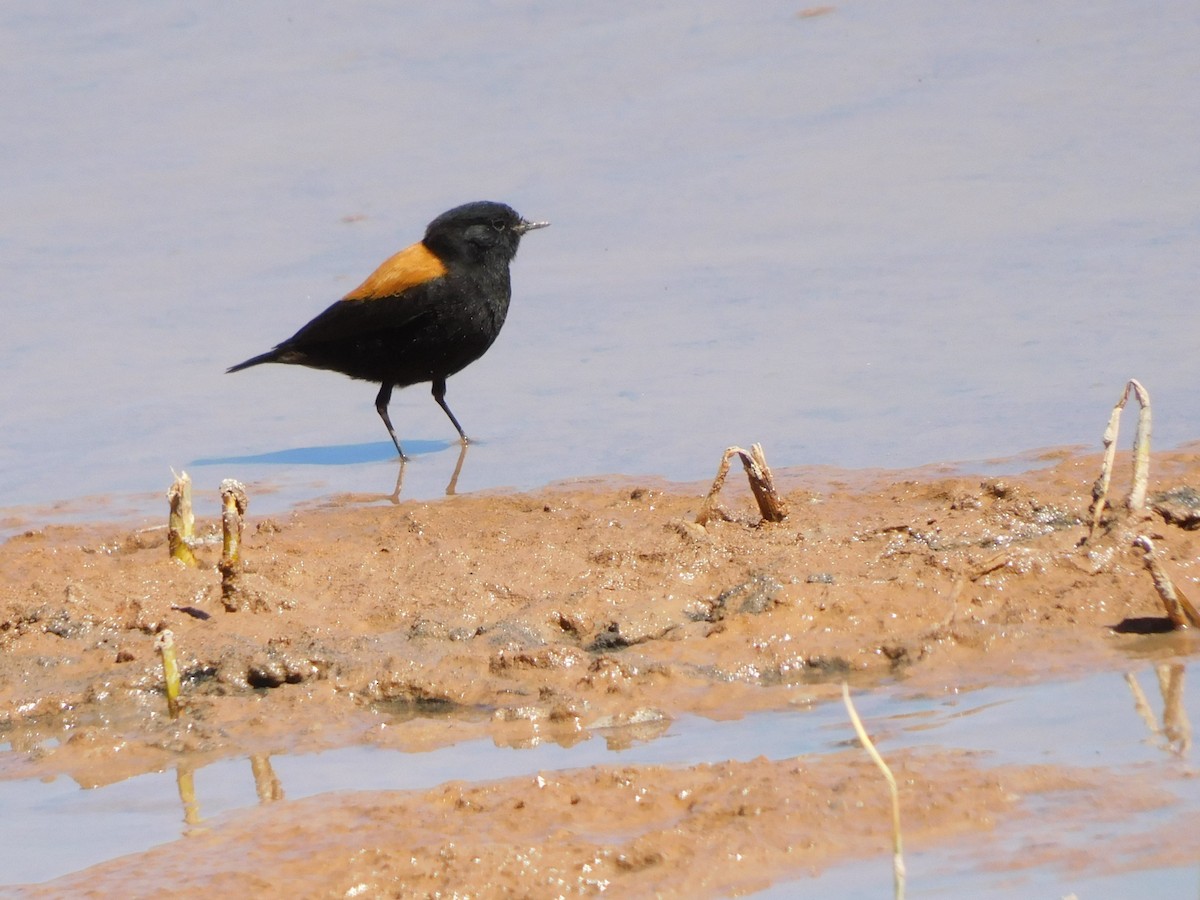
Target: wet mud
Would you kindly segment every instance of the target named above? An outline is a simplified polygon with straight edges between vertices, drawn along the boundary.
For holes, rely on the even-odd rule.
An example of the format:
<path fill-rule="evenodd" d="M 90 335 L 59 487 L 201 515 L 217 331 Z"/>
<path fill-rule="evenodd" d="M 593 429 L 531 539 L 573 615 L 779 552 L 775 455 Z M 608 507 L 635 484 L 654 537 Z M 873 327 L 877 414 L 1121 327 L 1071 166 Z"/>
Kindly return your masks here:
<path fill-rule="evenodd" d="M 682 714 L 727 719 L 839 697 L 843 680 L 857 691 L 897 679 L 931 691 L 1116 667 L 1132 653 L 1164 658 L 1195 652 L 1191 631 L 1167 633 L 1165 614 L 1134 538 L 1148 535 L 1180 590 L 1193 592 L 1200 540 L 1187 492 L 1200 482 L 1200 454 L 1185 452 L 1155 455 L 1148 512 L 1110 511 L 1099 534 L 1084 542 L 1099 457 L 1063 451 L 1048 454 L 1040 471 L 996 478 L 949 476 L 932 469 L 906 473 L 776 472 L 791 514 L 781 523 L 761 522 L 748 491 L 731 478 L 722 499 L 725 514 L 696 524 L 706 488 L 617 478 L 526 493 L 459 496 L 423 503 L 344 495 L 319 508 L 263 519 L 250 512 L 236 584 L 222 583 L 217 513 L 202 522 L 196 569 L 168 559 L 166 529 L 104 525 L 34 528 L 0 545 L 0 735 L 13 749 L 0 757 L 0 779 L 68 775 L 87 788 L 158 770 L 237 756 L 254 759 L 261 797 L 271 799 L 270 756 L 360 744 L 417 752 L 484 737 L 505 746 L 576 742 L 601 732 L 611 745 L 651 740 Z M 566 894 L 727 895 L 808 876 L 836 862 L 888 853 L 889 803 L 870 759 L 852 745 L 836 755 L 691 766 L 601 766 L 541 776 L 444 784 L 431 790 L 333 794 L 275 803 L 194 829 L 187 837 L 26 891 L 119 894 L 133 886 L 196 896 L 231 890 L 313 896 Z M 1084 816 L 1135 799 L 1111 797 L 1102 772 L 1050 766 L 997 767 L 950 749 L 896 754 L 907 843 L 919 848 L 1029 813 L 1029 797 L 1070 793 Z M 172 631 L 183 676 L 182 715 L 168 717 L 155 636 Z"/>

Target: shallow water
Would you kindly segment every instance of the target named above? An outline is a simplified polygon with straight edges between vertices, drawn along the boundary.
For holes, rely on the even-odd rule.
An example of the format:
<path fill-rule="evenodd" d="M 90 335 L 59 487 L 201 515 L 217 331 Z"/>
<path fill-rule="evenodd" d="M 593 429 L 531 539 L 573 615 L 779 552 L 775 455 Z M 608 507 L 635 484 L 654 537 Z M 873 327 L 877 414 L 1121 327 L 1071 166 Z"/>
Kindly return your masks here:
<path fill-rule="evenodd" d="M 334 492 L 391 493 L 396 468 L 368 386 L 328 374 L 277 367 L 225 377 L 224 368 L 285 338 L 451 205 L 486 196 L 554 224 L 528 237 L 514 266 L 515 302 L 503 335 L 486 358 L 450 381 L 449 401 L 479 445 L 472 448 L 458 488 L 530 487 L 569 477 L 621 472 L 689 481 L 710 476 L 725 445 L 763 442 L 774 465 L 901 466 L 998 457 L 1052 444 L 1095 444 L 1126 377 L 1140 377 L 1154 395 L 1160 446 L 1200 436 L 1200 408 L 1193 402 L 1199 282 L 1200 94 L 1193 89 L 1200 17 L 1194 2 L 980 5 L 928 0 L 846 3 L 809 16 L 795 3 L 611 3 L 598 7 L 533 3 L 430 5 L 367 3 L 329 9 L 280 3 L 183 5 L 119 0 L 98 17 L 65 6 L 9 6 L 0 12 L 4 170 L 4 324 L 0 337 L 0 506 L 12 520 L 160 512 L 170 467 L 191 469 L 200 490 L 233 476 L 252 484 L 252 513 L 278 510 Z M 455 468 L 450 425 L 420 385 L 397 395 L 391 415 L 417 459 L 406 475 L 406 496 L 437 497 Z"/>
<path fill-rule="evenodd" d="M 1099 812 L 1093 824 L 1057 808 L 1053 799 L 1033 798 L 1035 816 L 1012 815 L 986 836 L 970 835 L 908 856 L 909 890 L 919 896 L 1057 896 L 1075 891 L 1081 896 L 1119 896 L 1127 886 L 1158 886 L 1174 897 L 1193 892 L 1200 876 L 1194 866 L 1122 873 L 1071 870 L 1058 865 L 1021 865 L 1023 852 L 1043 844 L 1090 855 L 1109 853 L 1105 863 L 1122 863 L 1120 847 L 1170 821 L 1188 822 L 1200 812 L 1200 787 L 1192 749 L 1180 732 L 1163 732 L 1163 707 L 1151 665 L 1135 669 L 1030 685 L 918 693 L 900 685 L 855 693 L 856 706 L 884 755 L 908 748 L 959 749 L 978 752 L 980 766 L 1011 764 L 1098 767 L 1110 772 L 1115 792 L 1128 782 L 1167 790 L 1178 802 L 1115 821 Z M 547 742 L 514 749 L 480 739 L 421 754 L 358 746 L 316 754 L 272 756 L 269 762 L 284 797 L 292 800 L 327 792 L 423 789 L 454 780 L 488 780 L 602 764 L 692 764 L 733 759 L 813 757 L 845 750 L 854 737 L 841 702 L 807 705 L 799 688 L 794 709 L 721 722 L 687 716 L 673 722 L 659 738 L 630 740 L 619 732 L 595 733 L 570 748 Z M 0 781 L 0 803 L 6 811 L 0 843 L 0 869 L 7 884 L 41 881 L 178 837 L 205 821 L 227 820 L 259 802 L 250 760 L 228 759 L 194 770 L 197 823 L 187 826 L 176 771 L 164 771 L 85 791 L 69 779 Z M 838 896 L 880 896 L 890 889 L 890 860 L 883 858 L 832 868 L 798 884 Z M 1184 727 L 1200 714 L 1197 699 L 1185 691 L 1180 711 Z M 1140 711 L 1128 679 L 1138 684 L 1147 706 Z M 786 896 L 790 885 L 779 885 L 766 895 Z M 1174 663 L 1178 678 L 1186 680 L 1184 662 Z"/>

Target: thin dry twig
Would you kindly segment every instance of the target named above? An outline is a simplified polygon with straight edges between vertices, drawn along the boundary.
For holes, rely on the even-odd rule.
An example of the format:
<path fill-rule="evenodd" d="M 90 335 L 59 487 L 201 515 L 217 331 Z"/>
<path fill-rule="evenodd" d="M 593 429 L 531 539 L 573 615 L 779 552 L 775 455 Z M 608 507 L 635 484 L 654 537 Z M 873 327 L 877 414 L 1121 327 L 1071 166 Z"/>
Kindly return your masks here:
<path fill-rule="evenodd" d="M 972 569 L 967 577 L 973 582 L 984 576 L 1007 566 L 1010 561 L 1010 554 L 1008 550 L 1004 550 L 992 556 Z"/>
<path fill-rule="evenodd" d="M 1105 451 L 1100 474 L 1092 490 L 1091 525 L 1088 540 L 1092 540 L 1099 530 L 1100 520 L 1106 504 L 1114 464 L 1120 416 L 1132 392 L 1140 404 L 1138 423 L 1133 448 L 1133 472 L 1131 489 L 1126 501 L 1126 508 L 1133 512 L 1141 511 L 1145 505 L 1149 468 L 1151 421 L 1151 405 L 1148 391 L 1135 379 L 1131 379 L 1126 385 L 1120 398 L 1114 407 L 1102 439 Z"/>
<path fill-rule="evenodd" d="M 888 765 L 871 740 L 853 704 L 847 682 L 842 685 L 844 702 L 858 738 L 884 776 L 888 784 L 891 798 L 892 814 L 894 893 L 896 900 L 903 900 L 905 888 L 906 868 L 903 857 L 902 836 L 900 820 L 900 804 L 896 780 Z"/>

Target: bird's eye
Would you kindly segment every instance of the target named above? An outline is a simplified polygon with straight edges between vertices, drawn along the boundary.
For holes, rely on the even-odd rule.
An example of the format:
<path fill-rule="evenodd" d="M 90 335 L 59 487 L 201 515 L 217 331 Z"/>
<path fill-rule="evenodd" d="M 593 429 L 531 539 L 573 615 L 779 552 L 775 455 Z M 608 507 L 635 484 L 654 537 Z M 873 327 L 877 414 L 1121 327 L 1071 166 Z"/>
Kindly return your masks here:
<path fill-rule="evenodd" d="M 502 220 L 498 219 L 494 219 L 491 223 L 492 228 L 496 231 L 500 232 L 504 231 L 506 227 L 506 223 Z"/>

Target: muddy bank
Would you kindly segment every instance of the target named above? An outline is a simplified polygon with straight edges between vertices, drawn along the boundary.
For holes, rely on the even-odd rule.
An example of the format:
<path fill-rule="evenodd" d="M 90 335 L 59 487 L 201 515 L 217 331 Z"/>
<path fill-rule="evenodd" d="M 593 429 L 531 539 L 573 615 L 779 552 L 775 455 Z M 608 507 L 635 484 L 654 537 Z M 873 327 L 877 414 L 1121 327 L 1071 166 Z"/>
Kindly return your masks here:
<path fill-rule="evenodd" d="M 188 840 L 98 866 L 48 886 L 50 895 L 128 896 L 145 886 L 148 873 L 175 896 L 208 897 L 225 893 L 306 897 L 483 895 L 540 897 L 586 895 L 686 897 L 735 895 L 818 872 L 835 860 L 890 853 L 890 809 L 874 768 L 861 754 L 844 753 L 807 766 L 804 761 L 730 763 L 681 769 L 658 767 L 601 767 L 484 784 L 451 783 L 428 791 L 360 793 L 261 807 L 223 826 L 193 831 Z M 988 830 L 998 817 L 1014 814 L 1031 794 L 1071 795 L 1081 803 L 1103 797 L 1105 780 L 1095 773 L 1012 767 L 980 772 L 966 755 L 903 755 L 894 767 L 905 788 L 905 841 L 913 851 L 949 837 Z M 880 896 L 887 892 L 887 865 L 880 865 Z"/>
<path fill-rule="evenodd" d="M 1190 633 L 1162 634 L 1163 611 L 1132 535 L 1149 534 L 1178 585 L 1193 593 L 1199 537 L 1187 515 L 1113 516 L 1097 539 L 1081 547 L 1098 457 L 1061 452 L 1037 473 L 991 479 L 916 473 L 783 473 L 791 515 L 781 524 L 760 523 L 747 491 L 731 482 L 723 501 L 730 516 L 695 525 L 704 489 L 637 482 L 394 504 L 342 496 L 323 509 L 269 518 L 250 517 L 236 598 L 222 593 L 218 542 L 201 545 L 195 570 L 168 560 L 165 529 L 45 527 L 0 544 L 0 731 L 15 751 L 0 756 L 0 778 L 68 774 L 86 787 L 178 764 L 367 743 L 411 751 L 482 736 L 513 747 L 549 740 L 569 744 L 603 728 L 610 741 L 650 740 L 680 713 L 725 718 L 833 697 L 845 679 L 858 689 L 901 678 L 932 691 L 1114 666 L 1134 652 L 1162 658 L 1194 651 Z M 726 892 L 796 877 L 834 858 L 882 853 L 888 819 L 868 762 L 850 754 L 818 773 L 797 761 L 626 773 L 601 768 L 555 777 L 556 791 L 536 791 L 520 780 L 388 797 L 331 797 L 264 807 L 251 823 L 219 826 L 203 840 L 242 846 L 246 865 L 204 883 L 219 888 L 253 876 L 284 885 L 286 865 L 271 871 L 273 848 L 296 842 L 309 865 L 329 874 L 321 889 L 343 893 L 359 881 L 386 890 L 521 886 L 518 870 L 592 891 L 604 879 L 641 891 Z M 917 842 L 1015 813 L 1023 790 L 1003 788 L 1005 778 L 1031 784 L 1032 769 L 1001 776 L 948 753 L 940 759 L 907 758 L 906 820 Z M 696 809 L 682 795 L 706 797 L 702 809 L 733 821 L 725 840 L 744 833 L 754 876 L 749 882 L 707 844 L 708 819 L 685 836 Z M 184 675 L 183 718 L 167 718 L 154 636 L 167 627 L 175 634 Z M 1200 455 L 1183 452 L 1155 456 L 1151 494 L 1200 483 Z M 742 788 L 794 799 L 770 807 L 783 819 L 756 837 L 737 799 Z M 640 819 L 616 801 L 622 780 L 663 787 L 656 818 Z M 846 812 L 820 820 L 820 842 L 800 828 L 795 797 L 816 790 L 816 808 Z M 351 833 L 364 819 L 379 836 L 374 850 L 350 853 Z M 444 807 L 474 812 L 443 829 L 415 825 Z M 1039 774 L 1037 790 L 1077 785 L 1079 773 Z M 848 785 L 870 778 L 870 799 L 845 804 Z M 937 801 L 945 790 L 973 792 L 964 810 Z M 109 878 L 143 865 L 136 857 L 106 866 Z M 476 835 L 477 850 L 463 850 L 463 828 Z M 541 862 L 517 865 L 534 847 Z M 185 860 L 203 844 L 189 839 Z"/>

